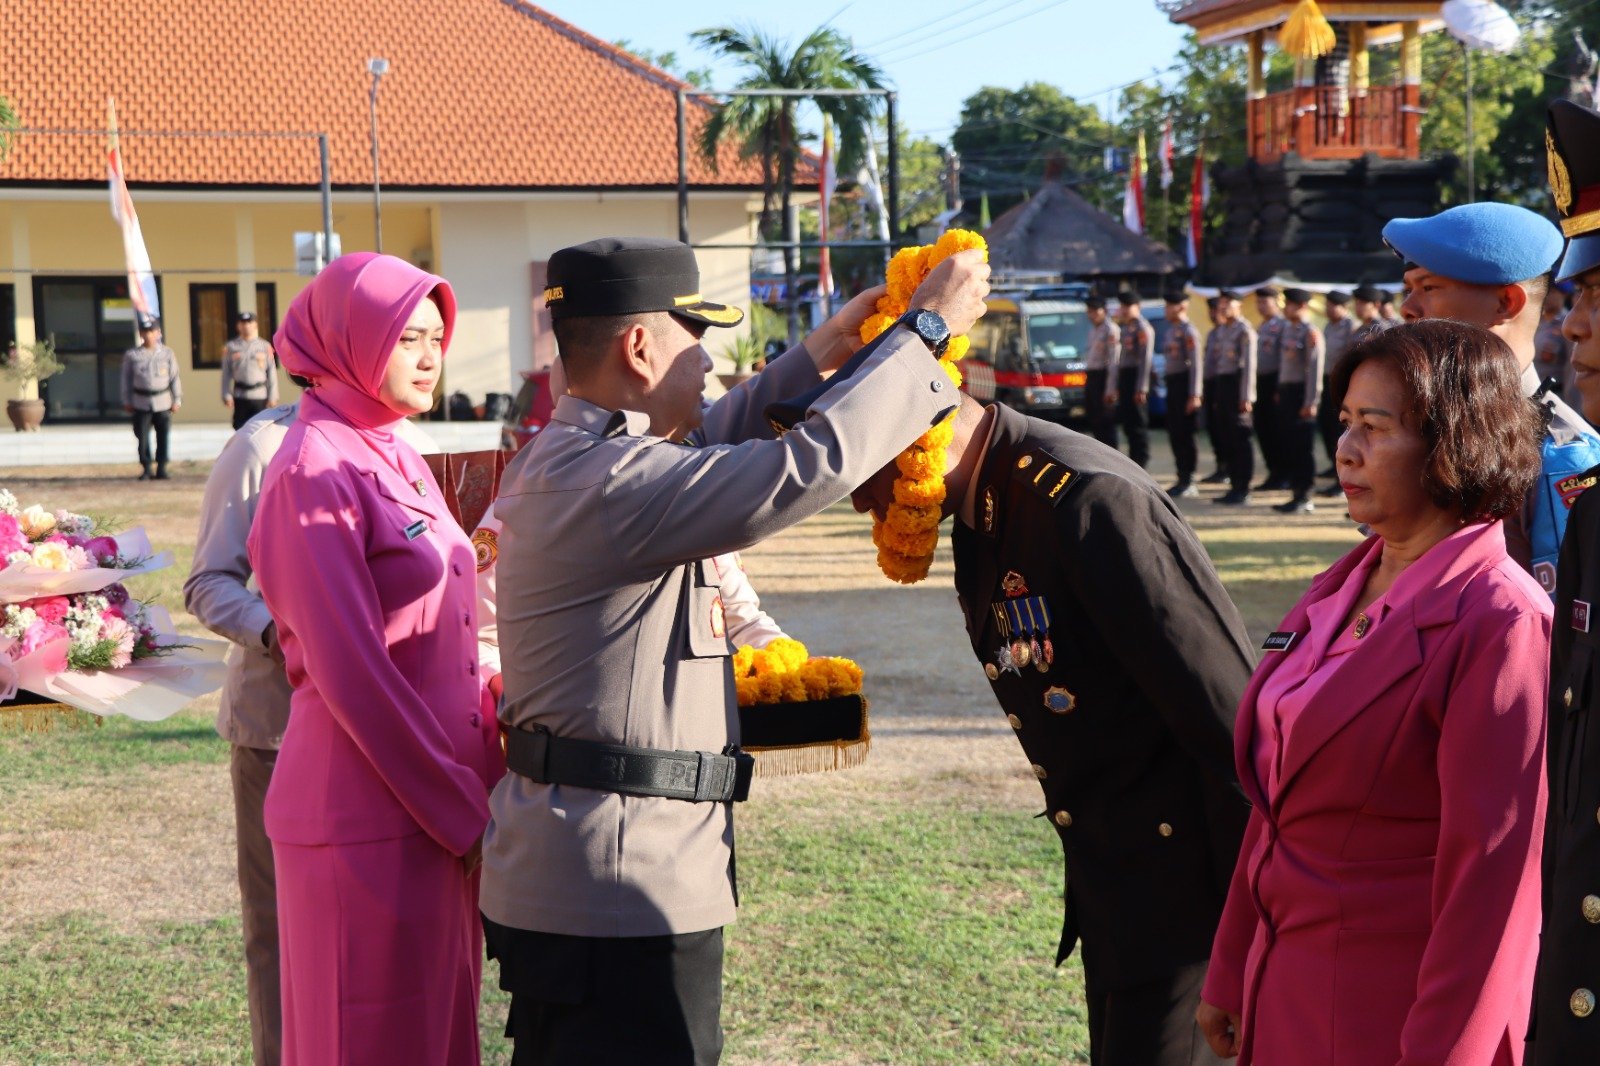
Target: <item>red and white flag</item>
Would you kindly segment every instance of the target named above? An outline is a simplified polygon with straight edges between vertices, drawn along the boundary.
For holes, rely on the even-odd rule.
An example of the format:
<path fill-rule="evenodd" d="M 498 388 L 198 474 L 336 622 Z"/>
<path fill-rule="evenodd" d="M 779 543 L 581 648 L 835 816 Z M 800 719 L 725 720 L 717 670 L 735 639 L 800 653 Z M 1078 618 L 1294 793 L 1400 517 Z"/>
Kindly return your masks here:
<path fill-rule="evenodd" d="M 834 156 L 833 129 L 825 115 L 824 122 L 821 161 L 819 218 L 819 268 L 818 293 L 823 299 L 823 315 L 832 314 L 831 302 L 835 291 L 831 268 L 831 259 L 829 246 L 830 232 L 830 210 L 832 198 L 837 185 L 837 170 Z"/>
<path fill-rule="evenodd" d="M 1171 188 L 1174 176 L 1173 168 L 1174 158 L 1173 127 L 1169 116 L 1164 124 L 1159 150 L 1161 188 L 1165 191 Z"/>
<path fill-rule="evenodd" d="M 159 297 L 150 261 L 136 212 L 127 188 L 121 155 L 113 100 L 108 99 L 108 173 L 112 215 L 121 227 L 131 303 L 139 313 L 160 316 Z"/>
<path fill-rule="evenodd" d="M 1199 266 L 1203 233 L 1204 211 L 1210 199 L 1209 177 L 1202 152 L 1196 152 L 1186 239 L 1186 254 L 1187 264 L 1191 269 Z"/>
<path fill-rule="evenodd" d="M 1137 149 L 1130 161 L 1128 183 L 1125 192 L 1123 210 L 1123 219 L 1126 226 L 1135 233 L 1143 233 L 1145 228 L 1145 210 L 1144 197 L 1145 193 L 1146 153 L 1144 133 L 1141 129 L 1138 136 Z"/>

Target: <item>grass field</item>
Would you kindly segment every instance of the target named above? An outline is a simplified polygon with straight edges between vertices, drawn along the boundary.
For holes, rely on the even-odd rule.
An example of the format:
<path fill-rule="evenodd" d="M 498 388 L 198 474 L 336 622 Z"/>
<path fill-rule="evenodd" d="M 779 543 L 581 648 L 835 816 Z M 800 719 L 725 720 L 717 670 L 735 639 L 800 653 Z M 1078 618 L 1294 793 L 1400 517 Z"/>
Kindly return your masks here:
<path fill-rule="evenodd" d="M 771 614 L 818 653 L 849 654 L 863 663 L 873 701 L 874 748 L 866 766 L 845 773 L 763 781 L 739 813 L 740 918 L 729 930 L 724 1014 L 730 1063 L 1009 1063 L 1088 1062 L 1081 974 L 1075 958 L 1057 970 L 1052 964 L 1060 924 L 1061 856 L 1054 832 L 1040 819 L 1040 792 L 960 630 L 945 549 L 928 583 L 907 590 L 890 585 L 875 571 L 867 523 L 842 506 L 747 553 L 746 562 Z M 225 747 L 212 730 L 213 697 L 160 724 L 142 725 L 115 718 L 97 729 L 32 734 L 0 733 L 0 1063 L 241 1063 L 250 1060 Z M 1313 576 L 1356 541 L 1339 508 L 1288 521 L 1261 507 L 1226 511 L 1202 499 L 1183 502 L 1258 643 Z M 177 567 L 143 579 L 135 591 L 168 605 L 179 625 L 200 633 L 180 598 L 206 468 L 181 463 L 172 482 L 139 484 L 96 467 L 7 472 L 0 482 L 21 500 L 114 515 L 178 555 Z M 491 965 L 482 1020 L 486 1062 L 510 1061 Z"/>

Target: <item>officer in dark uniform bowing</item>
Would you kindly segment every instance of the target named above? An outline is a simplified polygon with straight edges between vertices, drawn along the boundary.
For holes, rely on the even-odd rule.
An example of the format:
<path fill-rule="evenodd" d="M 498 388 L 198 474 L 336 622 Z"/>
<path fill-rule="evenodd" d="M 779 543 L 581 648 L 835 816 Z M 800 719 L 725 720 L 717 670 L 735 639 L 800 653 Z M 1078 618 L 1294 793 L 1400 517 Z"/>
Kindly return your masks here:
<path fill-rule="evenodd" d="M 1254 662 L 1244 625 L 1198 540 L 1161 487 L 1128 457 L 1076 432 L 964 397 L 949 452 L 944 513 L 955 513 L 956 585 L 972 646 L 1043 790 L 1046 817 L 1064 845 L 1067 885 L 1058 964 L 1080 943 L 1086 980 L 1093 1062 L 1099 1066 L 1160 1066 L 1216 1062 L 1193 1023 L 1202 979 L 1249 810 L 1236 782 L 1232 736 L 1235 711 Z M 896 465 L 891 463 L 851 495 L 857 509 L 883 515 L 893 498 Z M 803 400 L 787 406 L 789 419 L 806 410 Z"/>
<path fill-rule="evenodd" d="M 1526 1060 L 1532 1066 L 1600 1062 L 1600 797 L 1600 723 L 1589 720 L 1600 713 L 1600 569 L 1600 492 L 1593 492 L 1600 466 L 1572 477 L 1570 511 L 1557 565 L 1550 676 L 1551 694 L 1547 737 L 1549 789 L 1543 852 L 1542 927 Z M 1600 114 L 1564 100 L 1550 107 L 1547 144 L 1552 191 L 1569 244 L 1554 273 L 1555 281 L 1573 281 L 1576 300 L 1565 325 L 1579 379 L 1584 416 L 1592 425 L 1600 416 L 1600 389 L 1593 383 L 1600 372 L 1600 210 Z"/>

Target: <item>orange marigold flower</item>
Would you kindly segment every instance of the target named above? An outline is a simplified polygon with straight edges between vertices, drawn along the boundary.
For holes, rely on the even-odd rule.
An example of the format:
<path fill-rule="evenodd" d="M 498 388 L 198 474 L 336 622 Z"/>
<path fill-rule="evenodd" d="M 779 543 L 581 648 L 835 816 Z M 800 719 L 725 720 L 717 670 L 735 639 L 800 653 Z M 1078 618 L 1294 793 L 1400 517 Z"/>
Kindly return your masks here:
<path fill-rule="evenodd" d="M 953 441 L 954 429 L 954 414 L 952 413 L 939 423 L 933 426 L 916 442 L 916 446 L 924 450 L 931 451 L 947 449 Z"/>
<path fill-rule="evenodd" d="M 946 493 L 944 481 L 940 478 L 916 481 L 900 478 L 894 482 L 893 489 L 896 502 L 907 506 L 938 507 L 943 503 Z"/>
<path fill-rule="evenodd" d="M 735 680 L 738 705 L 742 707 L 754 706 L 759 703 L 760 685 L 760 679 L 752 676 L 736 676 Z"/>
<path fill-rule="evenodd" d="M 958 362 L 966 356 L 970 348 L 970 339 L 965 335 L 952 336 L 942 359 L 949 362 Z"/>
<path fill-rule="evenodd" d="M 750 674 L 754 658 L 755 649 L 749 644 L 738 646 L 733 657 L 733 671 L 736 679 L 742 679 Z"/>
<path fill-rule="evenodd" d="M 940 365 L 955 387 L 959 389 L 964 381 L 964 377 L 960 369 L 952 362 L 941 361 Z"/>
<path fill-rule="evenodd" d="M 946 467 L 946 453 L 942 450 L 927 450 L 914 447 L 908 449 L 897 458 L 897 468 L 903 477 L 919 481 L 937 477 L 942 478 Z"/>
<path fill-rule="evenodd" d="M 913 558 L 905 556 L 889 548 L 880 548 L 878 555 L 878 564 L 882 572 L 892 580 L 902 584 L 912 584 L 925 579 L 931 566 L 931 556 Z"/>
<path fill-rule="evenodd" d="M 867 316 L 860 330 L 860 336 L 863 342 L 870 342 L 884 332 L 891 328 L 899 316 L 892 316 L 880 313 Z"/>
<path fill-rule="evenodd" d="M 942 234 L 931 250 L 928 264 L 929 270 L 950 256 L 959 252 L 974 249 L 982 249 L 985 253 L 985 261 L 987 261 L 987 244 L 984 238 L 976 232 L 962 229 L 951 229 Z"/>
<path fill-rule="evenodd" d="M 913 533 L 901 532 L 885 523 L 882 533 L 882 547 L 910 558 L 931 557 L 938 543 L 939 529 L 935 527 Z"/>
<path fill-rule="evenodd" d="M 936 528 L 942 518 L 939 508 L 928 506 L 909 506 L 897 503 L 888 507 L 887 524 L 890 530 L 909 536 L 922 533 L 931 528 Z"/>
<path fill-rule="evenodd" d="M 798 641 L 787 637 L 783 637 L 771 641 L 764 650 L 775 665 L 776 670 L 783 672 L 792 671 L 808 660 L 809 654 L 805 646 Z"/>

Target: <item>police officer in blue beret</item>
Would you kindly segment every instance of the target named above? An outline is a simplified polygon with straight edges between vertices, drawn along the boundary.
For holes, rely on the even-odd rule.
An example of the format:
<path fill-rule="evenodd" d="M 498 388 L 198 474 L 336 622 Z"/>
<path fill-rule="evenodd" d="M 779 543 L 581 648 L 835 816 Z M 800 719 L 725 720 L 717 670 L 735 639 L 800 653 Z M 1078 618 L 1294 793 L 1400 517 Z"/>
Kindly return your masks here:
<path fill-rule="evenodd" d="M 1406 298 L 1400 311 L 1407 322 L 1425 318 L 1449 318 L 1485 327 L 1508 343 L 1523 370 L 1523 384 L 1531 399 L 1540 406 L 1548 428 L 1542 443 L 1542 474 L 1518 514 L 1506 518 L 1507 549 L 1551 594 L 1555 594 L 1557 557 L 1573 497 L 1574 479 L 1600 461 L 1600 437 L 1583 417 L 1552 392 L 1555 382 L 1541 382 L 1533 366 L 1543 303 L 1552 281 L 1552 270 L 1562 253 L 1562 234 L 1551 222 L 1527 209 L 1507 204 L 1479 203 L 1455 207 L 1426 219 L 1393 219 L 1382 232 L 1385 241 L 1405 263 Z"/>
<path fill-rule="evenodd" d="M 1600 601 L 1600 494 L 1586 491 L 1600 479 L 1600 466 L 1571 478 L 1570 495 L 1575 497 L 1560 554 L 1552 632 L 1548 742 L 1548 796 L 1543 853 L 1542 926 L 1526 1061 L 1534 1066 L 1600 1061 L 1600 1019 L 1595 998 L 1600 994 L 1600 756 L 1600 727 L 1588 719 L 1600 713 L 1600 685 L 1596 685 L 1600 642 L 1600 618 L 1591 618 L 1592 606 Z M 1551 105 L 1546 129 L 1550 187 L 1569 244 L 1555 273 L 1558 281 L 1572 281 L 1576 300 L 1565 324 L 1586 416 L 1600 417 L 1600 185 L 1600 114 L 1564 100 Z"/>

